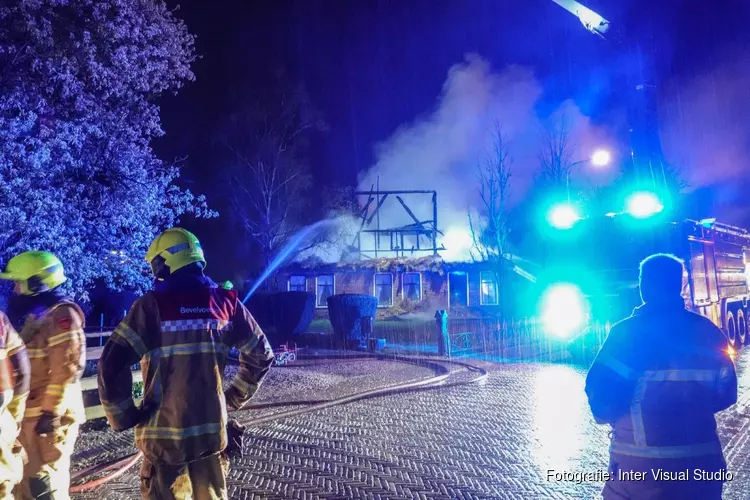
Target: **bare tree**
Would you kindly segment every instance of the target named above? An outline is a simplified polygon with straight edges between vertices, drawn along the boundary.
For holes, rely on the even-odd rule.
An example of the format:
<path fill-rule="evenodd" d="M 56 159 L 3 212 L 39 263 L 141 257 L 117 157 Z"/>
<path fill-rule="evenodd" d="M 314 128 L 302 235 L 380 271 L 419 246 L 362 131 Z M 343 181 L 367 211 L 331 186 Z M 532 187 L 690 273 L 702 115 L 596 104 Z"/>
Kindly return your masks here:
<path fill-rule="evenodd" d="M 505 275 L 504 271 L 510 255 L 508 244 L 510 230 L 508 204 L 510 192 L 512 172 L 512 159 L 508 152 L 504 135 L 500 124 L 496 122 L 492 137 L 492 143 L 485 156 L 477 166 L 478 188 L 481 202 L 478 212 L 479 220 L 475 221 L 469 212 L 469 225 L 473 242 L 472 257 L 475 261 L 491 263 L 491 268 L 495 275 L 496 290 L 497 294 Z M 498 300 L 502 311 L 503 297 L 499 296 Z"/>
<path fill-rule="evenodd" d="M 552 119 L 544 129 L 542 136 L 538 158 L 540 166 L 539 176 L 541 181 L 548 187 L 558 188 L 563 187 L 567 188 L 570 180 L 570 176 L 574 165 L 573 156 L 575 148 L 570 139 L 570 131 L 568 121 L 564 115 Z"/>
<path fill-rule="evenodd" d="M 311 198 L 312 178 L 304 160 L 306 141 L 310 133 L 324 129 L 324 125 L 312 111 L 303 86 L 289 86 L 280 72 L 270 90 L 259 95 L 243 96 L 237 107 L 237 111 L 230 116 L 218 141 L 228 154 L 224 177 L 226 200 L 232 209 L 226 213 L 242 235 L 246 248 L 254 248 L 260 252 L 264 265 L 268 265 L 273 257 L 292 235 L 310 221 L 318 212 L 310 209 L 314 204 Z"/>
<path fill-rule="evenodd" d="M 228 208 L 224 212 L 237 232 L 240 251 L 247 255 L 258 255 L 262 266 L 267 267 L 271 261 L 302 228 L 327 217 L 332 213 L 338 215 L 349 213 L 356 202 L 350 190 L 329 186 L 319 186 L 314 183 L 306 161 L 307 146 L 312 134 L 326 130 L 326 126 L 313 108 L 302 85 L 290 86 L 286 76 L 283 71 L 276 73 L 273 83 L 266 91 L 253 95 L 240 94 L 236 100 L 236 110 L 227 120 L 217 141 L 227 160 L 223 174 L 225 201 Z M 312 248 L 328 254 L 343 246 L 343 233 L 337 225 L 331 224 L 318 228 L 303 239 L 290 257 L 307 254 Z M 273 272 L 266 282 L 267 287 L 276 279 Z"/>
<path fill-rule="evenodd" d="M 235 168 L 230 178 L 231 201 L 234 211 L 233 217 L 238 221 L 245 233 L 259 248 L 267 265 L 272 256 L 288 237 L 298 230 L 299 224 L 292 215 L 298 204 L 303 202 L 307 189 L 311 184 L 310 177 L 303 165 L 281 157 L 268 161 L 258 159 L 252 160 L 237 150 L 227 145 L 236 155 L 241 168 Z"/>

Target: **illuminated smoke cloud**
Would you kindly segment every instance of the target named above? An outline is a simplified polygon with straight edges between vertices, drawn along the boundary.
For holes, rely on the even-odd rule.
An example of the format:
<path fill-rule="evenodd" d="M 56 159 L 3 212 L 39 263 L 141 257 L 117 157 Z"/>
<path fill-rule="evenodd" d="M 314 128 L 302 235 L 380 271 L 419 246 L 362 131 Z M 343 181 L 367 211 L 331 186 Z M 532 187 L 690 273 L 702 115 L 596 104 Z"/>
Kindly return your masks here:
<path fill-rule="evenodd" d="M 750 211 L 746 194 L 749 188 L 747 164 L 750 153 L 750 136 L 747 131 L 750 120 L 750 100 L 746 99 L 750 84 L 750 57 L 728 58 L 696 78 L 668 81 L 662 88 L 663 99 L 660 106 L 661 134 L 667 161 L 681 168 L 683 176 L 689 185 L 686 191 L 695 195 L 691 204 L 691 216 L 719 217 L 729 222 L 745 225 L 750 217 Z M 711 197 L 704 197 L 704 193 L 712 193 Z"/>
<path fill-rule="evenodd" d="M 477 163 L 485 156 L 496 121 L 501 124 L 513 162 L 512 193 L 516 202 L 528 188 L 538 166 L 537 155 L 539 144 L 540 121 L 533 109 L 542 94 L 542 88 L 529 69 L 511 65 L 499 73 L 493 72 L 486 60 L 470 54 L 464 61 L 451 67 L 434 110 L 397 129 L 388 140 L 376 147 L 377 163 L 360 177 L 358 189 L 366 192 L 379 183 L 380 190 L 436 190 L 438 194 L 438 228 L 446 235 L 438 242 L 447 248 L 441 255 L 448 260 L 468 260 L 471 243 L 468 226 L 468 211 L 478 206 Z M 571 132 L 571 141 L 579 151 L 591 151 L 601 134 L 593 130 L 588 121 L 571 102 L 565 102 L 555 114 L 564 114 Z M 380 214 L 382 229 L 412 224 L 413 220 L 394 198 L 384 204 Z M 419 198 L 408 196 L 405 200 L 419 220 L 424 221 L 433 218 L 430 196 Z M 415 243 L 407 241 L 404 247 L 409 248 Z M 415 253 L 414 257 L 428 255 Z"/>

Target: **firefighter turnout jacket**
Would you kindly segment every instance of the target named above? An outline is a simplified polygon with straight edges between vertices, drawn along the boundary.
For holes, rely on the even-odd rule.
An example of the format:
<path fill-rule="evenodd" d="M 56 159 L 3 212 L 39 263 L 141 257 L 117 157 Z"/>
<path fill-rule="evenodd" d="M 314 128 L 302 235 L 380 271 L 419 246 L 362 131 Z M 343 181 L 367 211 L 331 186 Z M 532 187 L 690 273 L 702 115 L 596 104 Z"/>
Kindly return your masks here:
<path fill-rule="evenodd" d="M 685 309 L 684 301 L 680 298 L 659 304 L 650 302 L 637 308 L 630 317 L 613 326 L 587 376 L 586 391 L 592 412 L 597 422 L 613 424 L 613 435 L 610 451 L 612 455 L 650 459 L 685 459 L 723 455 L 716 429 L 715 413 L 735 404 L 737 397 L 737 378 L 724 333 L 706 318 Z"/>
<path fill-rule="evenodd" d="M 273 352 L 263 332 L 234 292 L 218 288 L 210 279 L 200 276 L 192 286 L 180 286 L 149 292 L 135 302 L 106 345 L 99 363 L 99 388 L 100 398 L 110 424 L 117 432 L 135 426 L 136 445 L 149 461 L 169 465 L 186 464 L 223 451 L 227 445 L 227 404 L 236 409 L 245 405 L 253 395 L 273 362 Z M 223 387 L 223 374 L 227 356 L 231 347 L 238 347 L 240 367 L 228 390 Z M 138 408 L 133 398 L 131 366 L 140 361 L 144 385 L 143 400 Z"/>
<path fill-rule="evenodd" d="M 30 377 L 30 367 L 26 349 L 19 335 L 2 312 L 0 315 L 0 357 L 3 361 L 0 365 L 0 390 L 2 394 L 0 402 L 0 498 L 6 498 L 15 484 L 21 481 L 23 469 L 22 451 L 16 443 L 24 413 L 29 389 Z"/>
<path fill-rule="evenodd" d="M 85 367 L 86 357 L 86 341 L 84 331 L 84 315 L 79 306 L 71 302 L 64 301 L 57 304 L 38 317 L 28 317 L 21 331 L 21 336 L 26 346 L 31 368 L 30 389 L 24 419 L 37 419 L 44 413 L 64 418 L 67 423 L 82 423 L 86 420 L 80 380 Z"/>

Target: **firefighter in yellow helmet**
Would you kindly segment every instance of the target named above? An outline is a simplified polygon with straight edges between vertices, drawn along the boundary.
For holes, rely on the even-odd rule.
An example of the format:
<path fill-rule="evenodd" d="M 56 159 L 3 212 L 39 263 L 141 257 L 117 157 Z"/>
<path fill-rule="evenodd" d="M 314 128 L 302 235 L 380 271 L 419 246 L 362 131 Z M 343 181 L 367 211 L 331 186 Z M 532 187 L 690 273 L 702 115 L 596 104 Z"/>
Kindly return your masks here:
<path fill-rule="evenodd" d="M 60 287 L 66 280 L 62 263 L 56 256 L 48 252 L 30 251 L 18 255 L 10 260 L 0 278 L 13 281 L 15 285 L 12 309 L 16 324 L 21 324 L 20 335 L 26 346 L 31 372 L 29 392 L 19 439 L 29 459 L 23 470 L 24 479 L 16 492 L 20 498 L 50 499 L 69 498 L 70 459 L 78 433 L 79 424 L 86 421 L 80 383 L 85 363 L 84 315 L 80 307 L 64 294 Z"/>
<path fill-rule="evenodd" d="M 6 361 L 0 364 L 0 449 L 0 500 L 8 500 L 13 498 L 12 492 L 14 487 L 21 482 L 23 476 L 24 456 L 22 447 L 18 441 L 29 388 L 30 374 L 30 367 L 25 347 L 19 335 L 5 315 L 0 312 L 0 357 Z"/>
<path fill-rule="evenodd" d="M 140 470 L 142 498 L 199 499 L 227 499 L 226 477 L 228 456 L 241 449 L 241 434 L 237 436 L 237 427 L 228 424 L 227 409 L 240 409 L 251 399 L 273 362 L 273 352 L 264 334 L 233 290 L 224 290 L 204 275 L 205 260 L 199 241 L 192 233 L 180 228 L 172 228 L 159 235 L 149 247 L 146 258 L 157 280 L 154 290 L 137 299 L 106 345 L 99 363 L 99 395 L 110 425 L 118 432 L 135 426 L 135 443 L 145 456 Z M 238 347 L 240 370 L 228 386 L 224 385 L 223 372 L 230 347 Z M 140 361 L 144 384 L 143 401 L 137 405 L 132 396 L 132 377 L 129 367 Z"/>

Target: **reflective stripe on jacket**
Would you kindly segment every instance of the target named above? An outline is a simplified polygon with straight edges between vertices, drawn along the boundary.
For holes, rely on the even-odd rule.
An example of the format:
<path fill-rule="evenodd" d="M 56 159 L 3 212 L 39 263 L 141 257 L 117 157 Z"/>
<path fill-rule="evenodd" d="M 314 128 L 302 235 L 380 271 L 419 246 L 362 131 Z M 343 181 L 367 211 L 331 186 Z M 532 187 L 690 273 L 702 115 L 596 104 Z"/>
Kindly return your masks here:
<path fill-rule="evenodd" d="M 80 383 L 86 360 L 86 341 L 84 331 L 84 315 L 80 307 L 71 302 L 62 302 L 54 306 L 38 317 L 28 317 L 20 334 L 25 343 L 31 370 L 30 388 L 24 418 L 38 418 L 44 411 L 60 417 L 65 415 L 80 423 L 86 420 Z"/>
<path fill-rule="evenodd" d="M 659 304 L 646 304 L 636 309 L 631 317 L 613 326 L 587 376 L 586 391 L 592 412 L 598 423 L 611 423 L 614 431 L 610 452 L 615 454 L 657 459 L 682 458 L 721 454 L 722 450 L 716 431 L 715 413 L 727 408 L 737 401 L 737 381 L 734 366 L 728 352 L 728 344 L 724 333 L 707 319 L 684 309 L 684 303 L 676 301 Z"/>
<path fill-rule="evenodd" d="M 238 407 L 246 404 L 255 392 L 273 361 L 273 353 L 265 335 L 234 292 L 212 287 L 194 287 L 180 292 L 151 292 L 138 299 L 105 346 L 99 365 L 99 388 L 100 398 L 111 426 L 118 431 L 135 426 L 136 445 L 150 460 L 168 464 L 184 464 L 222 451 L 227 445 L 226 429 L 227 414 L 222 376 L 230 347 L 238 347 L 240 352 L 240 369 L 227 392 Z M 132 395 L 132 378 L 130 367 L 139 361 L 143 372 L 144 396 L 141 408 L 136 408 Z"/>

